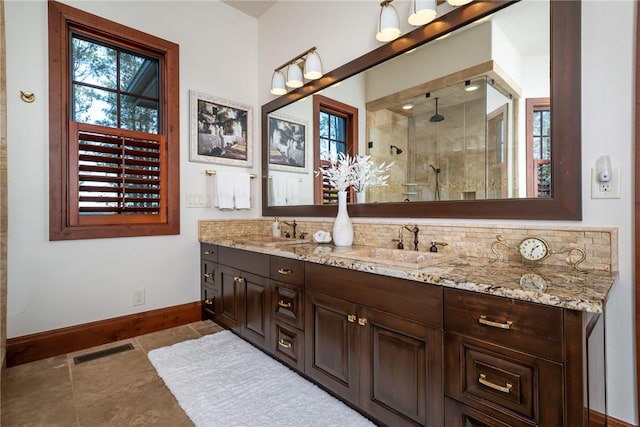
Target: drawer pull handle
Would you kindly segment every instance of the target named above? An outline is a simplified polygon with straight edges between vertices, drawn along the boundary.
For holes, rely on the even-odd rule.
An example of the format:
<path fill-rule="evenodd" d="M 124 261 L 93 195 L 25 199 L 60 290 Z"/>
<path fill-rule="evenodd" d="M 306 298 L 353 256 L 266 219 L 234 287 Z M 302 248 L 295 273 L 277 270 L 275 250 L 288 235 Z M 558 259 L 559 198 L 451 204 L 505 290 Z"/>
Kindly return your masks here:
<path fill-rule="evenodd" d="M 509 394 L 512 387 L 513 387 L 512 384 L 508 383 L 507 382 L 505 386 L 501 386 L 492 382 L 487 380 L 485 374 L 480 374 L 478 381 L 482 384 L 492 389 L 505 393 Z"/>
<path fill-rule="evenodd" d="M 278 303 L 279 306 L 285 308 L 290 308 L 292 307 L 292 303 L 290 302 L 287 303 L 283 300 L 279 300 Z"/>
<path fill-rule="evenodd" d="M 211 273 L 205 273 L 204 276 L 206 278 L 210 278 L 214 275 Z"/>
<path fill-rule="evenodd" d="M 286 348 L 290 348 L 292 347 L 292 343 L 283 339 L 279 339 L 278 343 L 281 347 Z"/>
<path fill-rule="evenodd" d="M 293 271 L 289 269 L 285 269 L 282 268 L 278 269 L 278 273 L 280 273 L 282 275 L 290 275 L 294 272 Z"/>
<path fill-rule="evenodd" d="M 359 325 L 364 326 L 367 324 L 367 319 L 365 318 L 358 318 L 358 321 Z"/>
<path fill-rule="evenodd" d="M 513 323 L 512 321 L 508 321 L 505 323 L 501 323 L 488 320 L 486 316 L 482 315 L 478 320 L 478 322 L 484 325 L 490 326 L 503 329 L 510 329 L 510 328 Z"/>
<path fill-rule="evenodd" d="M 234 282 L 238 282 L 242 283 L 246 280 L 244 278 L 237 276 L 235 277 L 234 278 Z"/>
<path fill-rule="evenodd" d="M 206 255 L 210 255 L 214 253 L 211 251 L 204 251 L 205 256 Z"/>
<path fill-rule="evenodd" d="M 210 299 L 205 299 L 204 302 L 205 305 L 212 305 L 213 303 L 214 302 Z"/>
<path fill-rule="evenodd" d="M 356 316 L 351 314 L 347 316 L 347 320 L 352 323 L 355 322 L 356 318 Z"/>

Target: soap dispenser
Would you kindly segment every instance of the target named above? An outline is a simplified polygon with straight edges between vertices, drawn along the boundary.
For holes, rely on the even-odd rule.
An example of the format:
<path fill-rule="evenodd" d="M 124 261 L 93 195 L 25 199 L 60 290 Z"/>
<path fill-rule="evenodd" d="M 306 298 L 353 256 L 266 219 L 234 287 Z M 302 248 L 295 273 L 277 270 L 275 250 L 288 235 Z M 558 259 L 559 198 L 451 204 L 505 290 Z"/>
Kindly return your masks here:
<path fill-rule="evenodd" d="M 280 238 L 281 236 L 281 225 L 277 216 L 272 224 L 272 236 L 275 238 Z"/>

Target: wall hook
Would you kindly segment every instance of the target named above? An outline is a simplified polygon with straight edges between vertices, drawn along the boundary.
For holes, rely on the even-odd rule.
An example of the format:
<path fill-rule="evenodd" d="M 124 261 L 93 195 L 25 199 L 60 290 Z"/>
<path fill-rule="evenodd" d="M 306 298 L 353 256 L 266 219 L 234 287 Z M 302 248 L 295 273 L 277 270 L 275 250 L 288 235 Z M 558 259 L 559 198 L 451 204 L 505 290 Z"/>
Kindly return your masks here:
<path fill-rule="evenodd" d="M 20 96 L 23 101 L 27 103 L 33 103 L 35 100 L 35 94 L 30 92 L 28 92 L 20 91 Z"/>

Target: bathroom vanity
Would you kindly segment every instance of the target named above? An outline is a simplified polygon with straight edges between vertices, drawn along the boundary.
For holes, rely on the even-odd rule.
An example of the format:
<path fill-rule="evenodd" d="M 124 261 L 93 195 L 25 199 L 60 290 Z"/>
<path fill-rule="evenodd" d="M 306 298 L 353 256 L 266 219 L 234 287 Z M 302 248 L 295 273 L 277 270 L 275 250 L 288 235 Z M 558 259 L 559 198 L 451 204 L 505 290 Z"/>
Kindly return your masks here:
<path fill-rule="evenodd" d="M 604 425 L 604 414 L 590 406 L 588 383 L 605 381 L 590 375 L 589 347 L 605 345 L 589 339 L 595 324 L 603 319 L 603 305 L 616 274 L 599 271 L 580 272 L 555 266 L 535 268 L 518 263 L 475 258 L 436 256 L 426 261 L 362 258 L 363 247 L 344 249 L 308 242 L 280 242 L 248 238 L 241 240 L 201 239 L 202 316 L 216 321 L 381 424 L 397 426 L 571 426 L 594 425 Z"/>

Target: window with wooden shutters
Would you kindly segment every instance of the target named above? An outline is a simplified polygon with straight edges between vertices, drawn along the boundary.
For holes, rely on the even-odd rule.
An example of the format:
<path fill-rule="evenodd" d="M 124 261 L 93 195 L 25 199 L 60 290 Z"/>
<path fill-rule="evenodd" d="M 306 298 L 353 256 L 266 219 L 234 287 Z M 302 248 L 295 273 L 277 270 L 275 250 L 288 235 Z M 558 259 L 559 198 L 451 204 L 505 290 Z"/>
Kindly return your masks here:
<path fill-rule="evenodd" d="M 178 45 L 55 2 L 49 2 L 50 76 L 50 240 L 179 234 L 179 132 Z"/>
<path fill-rule="evenodd" d="M 551 159 L 552 147 L 550 102 L 549 98 L 531 98 L 526 100 L 526 117 L 527 123 L 526 127 L 527 145 L 527 197 L 547 198 L 552 196 L 551 175 Z"/>

